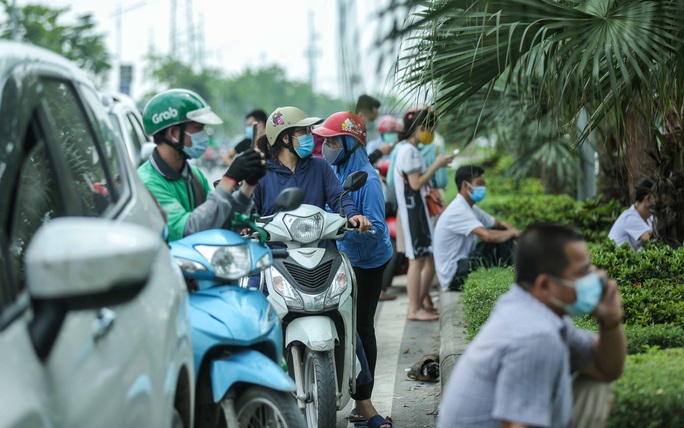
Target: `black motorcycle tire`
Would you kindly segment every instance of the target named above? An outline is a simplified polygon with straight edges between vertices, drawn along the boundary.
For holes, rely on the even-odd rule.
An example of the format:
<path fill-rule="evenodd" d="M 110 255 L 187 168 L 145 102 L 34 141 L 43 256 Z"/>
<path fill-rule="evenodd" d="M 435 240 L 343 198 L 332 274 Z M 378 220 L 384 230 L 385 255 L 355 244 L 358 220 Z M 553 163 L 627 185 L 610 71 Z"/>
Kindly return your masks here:
<path fill-rule="evenodd" d="M 306 404 L 305 415 L 306 413 L 307 426 L 311 427 L 326 428 L 336 428 L 337 399 L 336 395 L 337 391 L 335 380 L 335 368 L 330 352 L 319 352 L 306 349 L 304 356 L 303 371 L 304 393 L 311 396 L 311 402 Z"/>
<path fill-rule="evenodd" d="M 236 403 L 236 414 L 241 428 L 246 428 L 272 426 L 288 428 L 297 428 L 304 427 L 305 423 L 302 414 L 299 409 L 296 400 L 292 394 L 288 392 L 279 391 L 259 386 L 251 386 L 241 394 Z"/>

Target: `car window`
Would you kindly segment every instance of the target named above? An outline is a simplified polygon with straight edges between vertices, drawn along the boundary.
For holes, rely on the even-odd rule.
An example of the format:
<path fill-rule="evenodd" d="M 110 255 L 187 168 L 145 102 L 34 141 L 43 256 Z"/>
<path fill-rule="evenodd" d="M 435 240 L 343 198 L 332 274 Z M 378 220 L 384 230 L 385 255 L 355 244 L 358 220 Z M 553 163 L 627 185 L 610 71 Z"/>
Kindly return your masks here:
<path fill-rule="evenodd" d="M 114 129 L 118 134 L 119 135 L 123 135 L 122 131 L 117 115 L 113 113 L 109 113 L 109 117 Z"/>
<path fill-rule="evenodd" d="M 90 87 L 83 85 L 81 88 L 83 96 L 87 102 L 86 106 L 92 115 L 97 125 L 94 131 L 103 146 L 103 166 L 112 178 L 112 182 L 117 192 L 119 199 L 128 200 L 131 194 L 130 189 L 125 172 L 125 166 L 122 159 L 127 159 L 127 153 L 123 144 L 116 144 L 120 139 L 115 137 L 115 130 L 110 126 L 112 121 L 108 119 L 107 113 L 102 106 L 97 93 Z"/>
<path fill-rule="evenodd" d="M 32 238 L 37 229 L 54 218 L 64 215 L 64 211 L 58 198 L 59 191 L 53 166 L 48 157 L 44 140 L 38 137 L 36 132 L 32 129 L 27 132 L 24 144 L 26 156 L 22 159 L 10 221 L 9 242 L 8 255 L 11 275 L 6 298 L 8 304 L 14 301 L 25 287 L 25 272 L 24 261 L 25 253 Z"/>
<path fill-rule="evenodd" d="M 128 113 L 126 116 L 125 125 L 129 134 L 132 143 L 134 148 L 139 155 L 141 148 L 140 136 L 137 131 L 135 127 L 135 119 L 132 114 Z"/>
<path fill-rule="evenodd" d="M 43 80 L 45 99 L 52 117 L 51 124 L 54 128 L 53 137 L 57 140 L 58 148 L 68 165 L 81 207 L 82 214 L 88 216 L 100 216 L 115 202 L 117 194 L 116 186 L 108 180 L 106 171 L 101 163 L 101 159 L 92 130 L 89 126 L 73 87 L 65 82 L 49 79 Z"/>

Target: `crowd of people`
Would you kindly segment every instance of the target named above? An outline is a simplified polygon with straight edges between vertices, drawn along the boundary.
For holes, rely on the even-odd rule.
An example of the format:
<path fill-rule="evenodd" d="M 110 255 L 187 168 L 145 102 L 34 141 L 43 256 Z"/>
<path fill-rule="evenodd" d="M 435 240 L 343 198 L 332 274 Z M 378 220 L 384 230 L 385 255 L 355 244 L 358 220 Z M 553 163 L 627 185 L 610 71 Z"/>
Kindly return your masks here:
<path fill-rule="evenodd" d="M 229 227 L 234 212 L 273 215 L 275 198 L 285 188 L 298 187 L 304 190 L 304 202 L 338 212 L 341 204 L 350 225 L 360 230 L 335 243 L 325 243 L 347 253 L 357 280 L 357 338 L 365 372 L 359 375 L 352 416 L 356 420 L 373 418 L 378 427 L 389 428 L 392 422 L 380 417 L 371 400 L 377 355 L 374 319 L 379 300 L 392 298 L 381 287 L 383 274 L 394 252 L 385 219 L 387 204 L 397 209 L 397 250 L 409 259 L 406 285 L 409 321 L 434 321 L 440 318 L 429 292 L 435 278 L 444 291 L 460 291 L 469 273 L 482 266 L 515 265 L 517 281 L 498 303 L 489 320 L 458 363 L 442 401 L 439 426 L 566 426 L 573 413 L 573 401 L 596 405 L 591 417 L 603 418 L 607 401 L 605 384 L 620 375 L 626 352 L 619 296 L 614 282 L 592 267 L 585 241 L 574 230 L 558 225 L 536 225 L 524 231 L 495 218 L 476 205 L 487 196 L 484 168 L 474 165 L 462 166 L 455 171 L 456 198 L 445 206 L 441 191 L 449 185 L 446 168 L 457 155 L 444 153 L 444 141 L 437 133 L 437 115 L 430 107 L 409 109 L 400 119 L 380 114 L 381 102 L 367 94 L 359 97 L 355 112 L 338 112 L 325 119 L 311 116 L 295 106 L 278 107 L 269 114 L 257 109 L 245 115 L 245 138 L 224 157 L 228 168 L 213 190 L 201 170 L 187 161 L 201 157 L 210 142 L 206 127 L 223 122 L 197 93 L 177 88 L 153 96 L 143 111 L 144 128 L 157 145 L 149 160 L 137 172 L 167 214 L 170 241 L 210 228 Z M 652 236 L 650 181 L 646 180 L 638 186 L 635 203 L 617 219 L 609 235 L 619 245 L 627 242 L 636 251 Z M 565 315 L 593 313 L 600 325 L 598 336 L 575 329 Z M 360 191 L 343 196 L 342 183 L 354 171 L 366 171 L 369 179 Z M 373 166 L 379 160 L 389 160 L 385 189 Z M 583 398 L 590 390 L 592 399 Z"/>

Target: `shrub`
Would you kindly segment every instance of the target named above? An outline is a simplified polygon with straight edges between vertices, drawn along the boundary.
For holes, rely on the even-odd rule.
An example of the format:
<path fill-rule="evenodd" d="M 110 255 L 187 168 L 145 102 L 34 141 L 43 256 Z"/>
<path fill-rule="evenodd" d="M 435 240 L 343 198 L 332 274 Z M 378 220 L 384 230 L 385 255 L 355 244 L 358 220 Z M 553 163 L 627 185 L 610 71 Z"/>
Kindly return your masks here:
<path fill-rule="evenodd" d="M 643 353 L 653 348 L 669 349 L 670 348 L 684 348 L 684 328 L 680 326 L 660 324 L 659 325 L 641 326 L 626 326 L 626 333 L 628 341 L 628 354 L 634 354 Z"/>
<path fill-rule="evenodd" d="M 578 228 L 589 242 L 598 242 L 606 238 L 613 223 L 621 210 L 617 201 L 602 203 L 600 197 L 582 202 L 577 201 L 567 195 L 523 195 L 515 193 L 502 196 L 495 196 L 485 199 L 480 205 L 484 210 L 498 219 L 504 220 L 518 228 L 523 229 L 536 222 L 552 222 L 574 226 Z"/>
<path fill-rule="evenodd" d="M 639 251 L 634 251 L 626 244 L 616 248 L 614 242 L 609 239 L 606 239 L 592 246 L 591 250 L 593 261 L 596 265 L 606 270 L 609 276 L 616 279 L 620 285 L 625 286 L 642 283 L 649 279 L 659 279 L 676 282 L 684 282 L 684 247 L 674 249 L 662 243 L 655 241 L 650 241 Z"/>
<path fill-rule="evenodd" d="M 615 398 L 614 409 L 608 421 L 607 428 L 620 428 L 679 427 L 684 426 L 684 385 L 681 381 L 681 374 L 684 370 L 684 349 L 677 348 L 664 350 L 652 350 L 645 354 L 630 355 L 627 359 L 624 375 L 614 383 Z"/>
<path fill-rule="evenodd" d="M 514 280 L 514 270 L 511 266 L 504 268 L 494 268 L 480 269 L 470 274 L 464 284 L 464 291 L 461 300 L 464 306 L 467 325 L 468 339 L 472 340 L 487 319 L 497 299 L 509 289 L 511 284 Z"/>

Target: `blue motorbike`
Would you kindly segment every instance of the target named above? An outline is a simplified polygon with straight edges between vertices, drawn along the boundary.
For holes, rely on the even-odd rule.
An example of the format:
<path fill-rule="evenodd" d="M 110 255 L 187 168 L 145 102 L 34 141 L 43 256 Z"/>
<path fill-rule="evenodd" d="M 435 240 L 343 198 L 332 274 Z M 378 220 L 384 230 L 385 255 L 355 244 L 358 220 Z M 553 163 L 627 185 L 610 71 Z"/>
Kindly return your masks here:
<path fill-rule="evenodd" d="M 265 245 L 266 233 L 255 224 L 256 216 L 237 215 L 232 226 L 236 228 L 251 228 L 259 239 L 246 239 L 234 231 L 219 229 L 200 232 L 171 243 L 171 252 L 182 270 L 190 291 L 189 299 L 196 383 L 195 406 L 195 428 L 212 427 L 279 427 L 298 428 L 306 425 L 293 393 L 296 389 L 295 384 L 281 364 L 283 357 L 282 327 L 279 317 L 261 291 L 240 287 L 240 279 L 259 272 L 271 266 L 274 253 Z M 287 211 L 298 207 L 303 197 L 300 189 L 288 189 L 280 195 L 276 203 L 280 211 Z"/>

